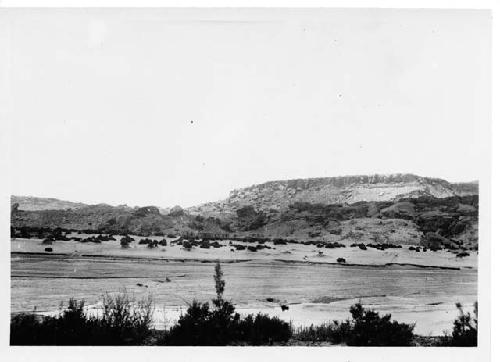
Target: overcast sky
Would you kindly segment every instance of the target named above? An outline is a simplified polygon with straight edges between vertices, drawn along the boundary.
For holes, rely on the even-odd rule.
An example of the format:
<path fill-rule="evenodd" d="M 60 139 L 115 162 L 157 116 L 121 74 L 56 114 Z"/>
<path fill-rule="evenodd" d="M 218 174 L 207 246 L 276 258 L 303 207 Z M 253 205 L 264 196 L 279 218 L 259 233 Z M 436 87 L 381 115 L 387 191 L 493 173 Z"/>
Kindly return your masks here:
<path fill-rule="evenodd" d="M 172 206 L 189 206 L 227 197 L 231 189 L 272 180 L 362 174 L 407 172 L 455 181 L 476 180 L 488 152 L 489 92 L 490 16 L 488 12 L 470 11 L 318 10 L 314 11 L 240 10 L 197 11 L 167 10 L 12 10 L 4 14 L 8 56 L 0 61 L 8 76 L 8 119 L 11 123 L 11 171 L 12 193 L 95 203 Z"/>

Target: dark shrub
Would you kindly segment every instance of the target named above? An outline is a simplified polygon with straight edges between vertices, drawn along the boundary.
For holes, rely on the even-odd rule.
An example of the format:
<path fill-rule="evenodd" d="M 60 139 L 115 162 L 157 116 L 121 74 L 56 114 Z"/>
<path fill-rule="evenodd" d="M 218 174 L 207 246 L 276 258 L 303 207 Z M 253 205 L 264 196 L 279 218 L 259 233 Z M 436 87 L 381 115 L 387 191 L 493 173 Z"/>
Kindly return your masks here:
<path fill-rule="evenodd" d="M 391 315 L 389 314 L 380 317 L 378 313 L 372 310 L 366 310 L 359 302 L 349 308 L 353 319 L 353 323 L 352 330 L 347 340 L 347 344 L 353 346 L 407 346 L 411 345 L 413 338 L 413 333 L 414 325 L 405 324 L 395 321 L 391 321 Z"/>
<path fill-rule="evenodd" d="M 333 242 L 335 243 L 327 243 L 325 244 L 325 248 L 345 248 L 345 245 L 337 242 Z"/>
<path fill-rule="evenodd" d="M 132 301 L 125 293 L 114 297 L 107 295 L 103 298 L 104 309 L 103 314 L 99 317 L 84 314 L 84 302 L 70 299 L 68 306 L 58 317 L 45 317 L 23 314 L 15 316 L 11 319 L 11 332 L 10 341 L 11 345 L 143 345 L 150 333 L 152 310 L 152 302 L 151 298 L 140 302 L 132 307 Z"/>
<path fill-rule="evenodd" d="M 53 250 L 53 248 L 50 248 L 48 247 L 43 250 L 46 252 L 52 252 Z"/>
<path fill-rule="evenodd" d="M 275 343 L 285 342 L 289 340 L 292 334 L 290 325 L 277 317 L 271 317 L 260 313 L 255 316 L 249 315 L 237 324 L 236 328 L 238 339 L 252 345 L 271 345 Z"/>
<path fill-rule="evenodd" d="M 45 332 L 46 328 L 43 328 L 48 325 L 49 318 L 46 319 L 46 323 L 45 325 L 40 321 L 41 317 L 34 314 L 19 314 L 11 317 L 10 332 L 10 345 L 48 345 L 48 336 Z"/>
<path fill-rule="evenodd" d="M 478 305 L 475 301 L 474 306 L 473 316 L 469 313 L 464 313 L 462 305 L 459 303 L 456 304 L 457 309 L 459 310 L 459 315 L 455 321 L 450 343 L 451 346 L 477 346 L 478 315 Z"/>
<path fill-rule="evenodd" d="M 294 330 L 293 334 L 296 339 L 301 341 L 322 342 L 329 342 L 336 344 L 344 343 L 347 339 L 351 329 L 351 324 L 347 321 L 339 323 L 337 320 L 332 322 L 326 323 L 317 326 L 312 324 L 310 327 L 300 327 Z"/>
<path fill-rule="evenodd" d="M 215 248 L 219 248 L 223 246 L 218 242 L 216 241 L 212 243 L 209 245 Z"/>
<path fill-rule="evenodd" d="M 194 300 L 190 305 L 186 313 L 182 315 L 175 326 L 171 328 L 167 336 L 165 343 L 169 345 L 190 345 L 194 346 L 209 345 L 211 344 L 211 334 L 210 325 L 211 311 L 208 303 L 200 303 Z"/>
<path fill-rule="evenodd" d="M 130 243 L 134 240 L 133 238 L 128 236 L 129 235 L 126 235 L 120 239 L 120 244 L 122 248 L 128 248 Z"/>
<path fill-rule="evenodd" d="M 343 258 L 337 258 L 337 262 L 340 263 L 346 263 L 346 260 Z"/>
<path fill-rule="evenodd" d="M 193 301 L 185 314 L 181 316 L 177 324 L 171 328 L 166 338 L 165 343 L 171 345 L 189 345 L 193 346 L 208 345 L 227 345 L 234 336 L 234 324 L 239 318 L 239 314 L 234 314 L 234 306 L 229 302 L 223 299 L 223 294 L 225 287 L 225 282 L 222 278 L 223 275 L 219 261 L 215 268 L 214 281 L 215 279 L 216 298 L 211 301 L 215 305 L 213 310 L 210 309 L 209 303 L 201 303 Z"/>
<path fill-rule="evenodd" d="M 192 302 L 185 314 L 181 316 L 177 324 L 170 329 L 162 342 L 168 345 L 187 345 L 191 346 L 214 345 L 247 344 L 257 345 L 266 344 L 271 344 L 275 342 L 285 342 L 292 336 L 289 324 L 276 318 L 272 318 L 267 315 L 248 316 L 241 321 L 239 313 L 235 313 L 234 305 L 223 298 L 225 287 L 222 270 L 219 262 L 216 263 L 214 277 L 216 293 L 216 298 L 212 300 L 213 308 L 207 303 Z"/>
<path fill-rule="evenodd" d="M 363 250 L 367 250 L 367 248 L 364 244 L 360 244 L 358 245 L 359 249 Z"/>
<path fill-rule="evenodd" d="M 104 327 L 104 331 L 108 331 L 112 335 L 107 338 L 103 338 L 104 340 L 109 339 L 110 341 L 103 343 L 115 345 L 121 344 L 130 345 L 138 345 L 143 344 L 150 333 L 150 329 L 152 321 L 153 305 L 153 301 L 151 296 L 136 302 L 125 293 L 114 295 L 105 294 L 103 298 L 104 311 L 102 317 L 98 318 L 99 324 Z"/>
<path fill-rule="evenodd" d="M 153 240 L 147 239 L 148 240 L 147 247 L 150 248 L 154 248 L 158 247 L 159 244 L 157 240 Z"/>
<path fill-rule="evenodd" d="M 287 241 L 283 239 L 277 238 L 278 239 L 273 239 L 273 244 L 276 245 L 287 245 Z"/>

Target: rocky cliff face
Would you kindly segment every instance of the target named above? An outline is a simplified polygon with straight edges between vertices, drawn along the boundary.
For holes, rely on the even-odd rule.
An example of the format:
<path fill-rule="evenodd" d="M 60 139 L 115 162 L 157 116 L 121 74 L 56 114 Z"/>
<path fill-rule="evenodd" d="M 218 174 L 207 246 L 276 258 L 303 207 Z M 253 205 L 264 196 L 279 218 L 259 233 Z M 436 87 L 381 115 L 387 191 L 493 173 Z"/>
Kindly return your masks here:
<path fill-rule="evenodd" d="M 218 215 L 231 214 L 243 206 L 252 205 L 256 210 L 266 212 L 285 209 L 290 205 L 296 202 L 306 202 L 316 204 L 352 204 L 358 202 L 387 201 L 395 201 L 405 198 L 415 198 L 423 196 L 430 196 L 440 198 L 477 194 L 477 184 L 468 183 L 453 184 L 441 179 L 422 177 L 410 174 L 394 174 L 390 175 L 355 176 L 301 179 L 268 182 L 232 191 L 228 198 L 219 202 L 213 202 L 190 208 L 189 212 L 204 215 Z"/>

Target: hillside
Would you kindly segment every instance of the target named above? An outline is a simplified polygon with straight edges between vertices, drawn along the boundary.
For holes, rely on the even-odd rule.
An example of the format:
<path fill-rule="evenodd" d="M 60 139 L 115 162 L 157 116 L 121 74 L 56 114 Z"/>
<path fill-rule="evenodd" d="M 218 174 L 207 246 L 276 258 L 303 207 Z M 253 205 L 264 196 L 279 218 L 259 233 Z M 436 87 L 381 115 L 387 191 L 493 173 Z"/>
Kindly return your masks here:
<path fill-rule="evenodd" d="M 443 180 L 419 177 L 412 175 L 391 175 L 324 178 L 270 182 L 231 192 L 229 199 L 184 210 L 178 206 L 168 209 L 162 209 L 152 206 L 131 208 L 127 206 L 87 205 L 66 202 L 53 199 L 38 199 L 38 207 L 74 206 L 56 209 L 33 209 L 33 204 L 27 209 L 12 207 L 11 223 L 14 235 L 27 235 L 43 237 L 48 231 L 58 228 L 103 233 L 144 235 L 183 235 L 221 237 L 227 238 L 234 237 L 283 238 L 301 241 L 316 241 L 350 243 L 359 242 L 424 245 L 430 244 L 464 246 L 477 249 L 478 243 L 478 184 L 463 184 L 455 185 Z M 13 197 L 13 201 L 18 200 L 23 201 L 23 197 Z"/>
<path fill-rule="evenodd" d="M 66 201 L 61 200 L 53 198 L 45 198 L 29 196 L 17 196 L 13 195 L 11 198 L 11 207 L 17 204 L 17 208 L 21 210 L 33 211 L 44 210 L 57 210 L 76 209 L 88 206 L 82 203 Z"/>
<path fill-rule="evenodd" d="M 470 195 L 478 195 L 479 193 L 479 184 L 476 180 L 472 182 L 464 183 L 453 183 L 452 185 L 457 195 L 461 196 Z"/>
<path fill-rule="evenodd" d="M 306 202 L 314 204 L 351 204 L 359 202 L 386 201 L 395 201 L 405 198 L 413 198 L 425 196 L 440 198 L 478 194 L 478 183 L 467 183 L 453 184 L 441 179 L 422 177 L 410 174 L 393 174 L 391 175 L 354 176 L 286 180 L 269 182 L 231 191 L 228 198 L 219 202 L 212 202 L 188 209 L 190 213 L 217 216 L 234 213 L 238 209 L 244 206 L 251 205 L 257 210 L 267 213 L 273 210 L 283 210 L 295 202 Z"/>

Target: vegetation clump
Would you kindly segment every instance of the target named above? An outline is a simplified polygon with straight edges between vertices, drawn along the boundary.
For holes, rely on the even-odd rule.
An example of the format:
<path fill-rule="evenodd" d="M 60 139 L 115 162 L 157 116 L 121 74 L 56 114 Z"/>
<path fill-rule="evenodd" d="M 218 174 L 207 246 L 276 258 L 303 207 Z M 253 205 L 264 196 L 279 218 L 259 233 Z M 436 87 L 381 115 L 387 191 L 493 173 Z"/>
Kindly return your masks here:
<path fill-rule="evenodd" d="M 90 242 L 96 243 L 100 243 L 104 241 L 115 241 L 116 239 L 111 235 L 106 235 L 100 234 L 97 236 L 92 236 L 85 238 L 74 237 L 70 240 L 78 241 L 83 243 Z M 130 242 L 134 239 L 130 238 Z"/>
<path fill-rule="evenodd" d="M 134 240 L 133 238 L 127 235 L 126 235 L 120 239 L 120 244 L 122 248 L 128 248 L 130 247 L 130 243 Z"/>
<path fill-rule="evenodd" d="M 125 293 L 113 296 L 105 294 L 102 301 L 104 308 L 100 316 L 86 314 L 84 310 L 85 302 L 70 299 L 67 307 L 56 317 L 44 317 L 33 314 L 21 314 L 14 316 L 11 321 L 10 345 L 143 345 L 151 333 L 152 309 L 152 301 L 151 297 L 136 303 Z"/>
<path fill-rule="evenodd" d="M 327 243 L 323 246 L 326 248 L 345 248 L 345 245 L 341 243 L 339 243 L 335 241 L 336 242 L 331 243 Z"/>
<path fill-rule="evenodd" d="M 350 307 L 352 319 L 341 322 L 335 321 L 324 323 L 318 326 L 311 325 L 310 327 L 294 329 L 294 338 L 302 341 L 323 342 L 329 342 L 333 344 L 345 344 L 351 346 L 411 346 L 414 340 L 413 325 L 391 321 L 391 315 L 380 316 L 377 312 L 363 308 L 360 302 Z"/>
<path fill-rule="evenodd" d="M 472 315 L 470 312 L 464 313 L 463 307 L 460 303 L 456 303 L 456 306 L 459 312 L 459 316 L 455 319 L 452 334 L 453 335 L 445 337 L 443 342 L 443 346 L 464 347 L 472 347 L 477 346 L 478 320 L 478 305 L 475 301 Z"/>
<path fill-rule="evenodd" d="M 320 324 L 321 325 L 312 325 L 308 327 L 302 327 L 294 328 L 293 335 L 298 341 L 311 342 L 328 342 L 334 344 L 338 344 L 345 343 L 351 330 L 351 326 L 349 322 L 332 321 Z"/>
<path fill-rule="evenodd" d="M 413 332 L 415 325 L 411 324 L 400 323 L 396 321 L 391 321 L 391 315 L 387 314 L 381 317 L 378 313 L 372 310 L 365 309 L 360 302 L 350 307 L 350 312 L 352 316 L 351 329 L 347 337 L 346 344 L 353 346 L 410 346 L 414 337 Z"/>
<path fill-rule="evenodd" d="M 214 277 L 216 293 L 216 298 L 212 299 L 213 308 L 208 303 L 192 302 L 185 314 L 181 316 L 177 324 L 168 331 L 163 341 L 165 345 L 189 345 L 193 346 L 242 344 L 259 345 L 287 342 L 291 336 L 291 329 L 289 324 L 275 317 L 271 318 L 267 315 L 259 314 L 255 316 L 249 315 L 243 319 L 235 311 L 234 305 L 223 297 L 225 286 L 222 270 L 219 261 L 216 265 Z"/>
<path fill-rule="evenodd" d="M 276 245 L 286 245 L 288 244 L 286 240 L 285 239 L 277 238 L 275 239 L 273 239 L 273 244 Z"/>

